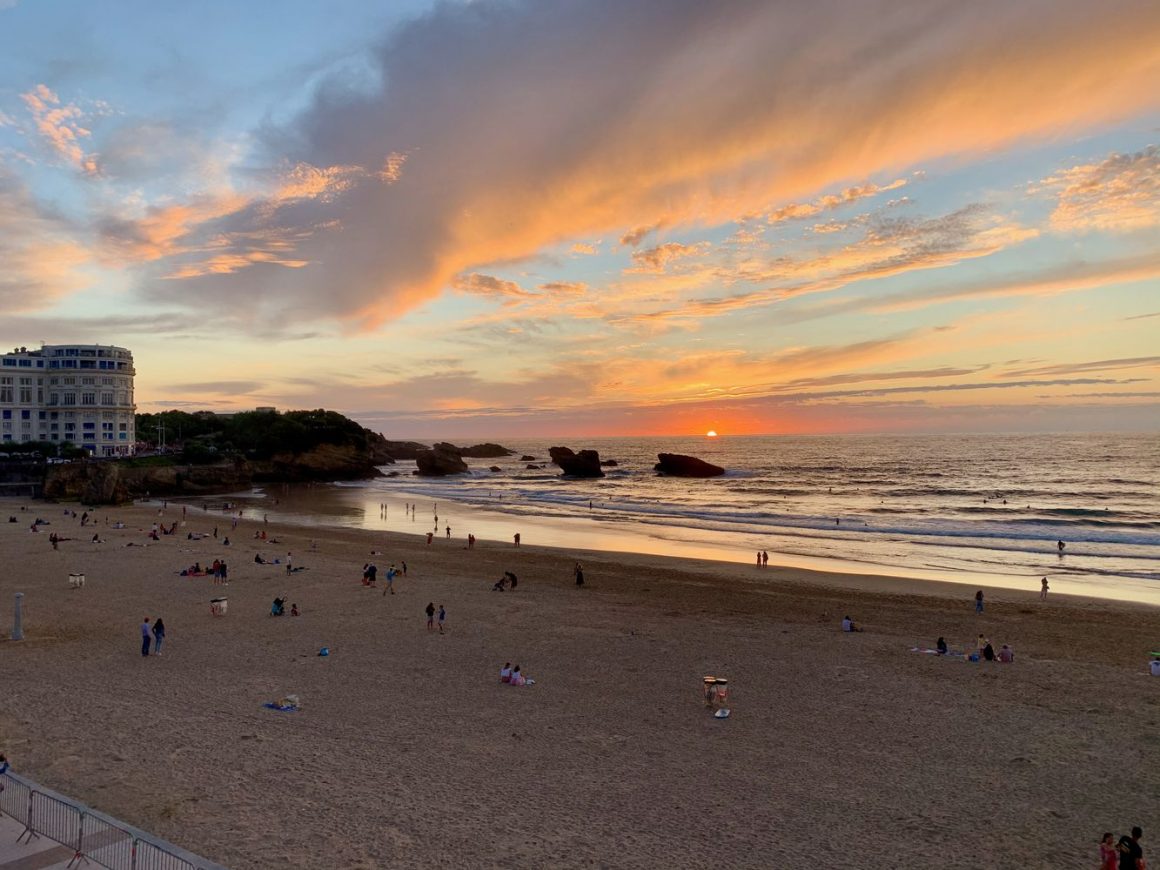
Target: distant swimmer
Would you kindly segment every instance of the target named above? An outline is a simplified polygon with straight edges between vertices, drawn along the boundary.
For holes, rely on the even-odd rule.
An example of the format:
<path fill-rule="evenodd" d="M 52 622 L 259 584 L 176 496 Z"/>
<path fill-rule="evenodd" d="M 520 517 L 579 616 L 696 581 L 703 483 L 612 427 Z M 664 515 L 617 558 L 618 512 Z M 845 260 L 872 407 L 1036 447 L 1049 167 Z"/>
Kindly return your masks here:
<path fill-rule="evenodd" d="M 1066 544 L 1061 540 L 1060 539 L 1057 543 L 1058 550 L 1062 553 L 1065 548 Z"/>

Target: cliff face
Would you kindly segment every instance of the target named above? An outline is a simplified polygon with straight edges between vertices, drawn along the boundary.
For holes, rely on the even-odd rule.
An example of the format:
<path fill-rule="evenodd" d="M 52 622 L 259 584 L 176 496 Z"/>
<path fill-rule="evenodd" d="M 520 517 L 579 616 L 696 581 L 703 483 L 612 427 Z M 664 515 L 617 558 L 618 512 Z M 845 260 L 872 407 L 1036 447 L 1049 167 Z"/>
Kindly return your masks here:
<path fill-rule="evenodd" d="M 250 486 L 253 480 L 253 468 L 243 461 L 213 465 L 188 466 L 184 465 L 133 467 L 113 461 L 99 462 L 80 462 L 51 466 L 47 472 L 44 487 L 44 497 L 53 499 L 78 500 L 86 504 L 120 504 L 145 495 L 188 495 L 230 491 Z"/>
<path fill-rule="evenodd" d="M 256 460 L 252 462 L 254 480 L 264 482 L 326 481 L 363 479 L 381 476 L 375 464 L 384 464 L 376 450 L 365 451 L 355 447 L 324 444 L 306 452 L 297 454 L 289 453 L 277 454 L 267 460 Z"/>
<path fill-rule="evenodd" d="M 350 446 L 321 445 L 313 450 L 298 454 L 279 454 L 267 460 L 255 461 L 239 460 L 209 465 L 173 465 L 139 466 L 117 461 L 79 462 L 49 466 L 44 485 L 44 496 L 51 499 L 78 500 L 86 504 L 119 504 L 147 495 L 158 496 L 192 495 L 234 491 L 247 488 L 256 482 L 297 482 L 363 479 L 381 475 L 375 466 L 375 453 Z"/>

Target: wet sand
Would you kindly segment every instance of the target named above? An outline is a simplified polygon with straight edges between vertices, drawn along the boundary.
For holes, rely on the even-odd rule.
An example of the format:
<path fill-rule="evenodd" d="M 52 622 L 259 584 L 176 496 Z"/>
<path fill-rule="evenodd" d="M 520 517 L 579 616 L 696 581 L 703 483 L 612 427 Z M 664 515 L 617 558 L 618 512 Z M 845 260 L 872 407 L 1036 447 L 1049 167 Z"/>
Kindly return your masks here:
<path fill-rule="evenodd" d="M 268 525 L 189 509 L 187 526 L 153 544 L 144 534 L 151 522 L 180 520 L 180 506 L 96 510 L 101 545 L 58 507 L 8 499 L 0 507 L 21 522 L 0 524 L 0 623 L 7 634 L 14 591 L 25 591 L 25 642 L 0 642 L 0 745 L 20 772 L 230 867 L 518 866 L 730 867 L 1092 867 L 1100 832 L 1155 827 L 1158 810 L 1160 679 L 1146 676 L 1148 650 L 1160 647 L 1160 609 L 1138 605 L 988 588 L 985 614 L 974 614 L 973 591 L 960 585 L 627 554 L 569 551 L 482 541 L 470 552 L 461 541 L 362 530 Z M 973 664 L 909 652 L 944 635 L 955 649 L 972 645 L 979 632 L 1016 649 L 1015 665 Z M 705 673 L 731 678 L 733 716 L 721 722 L 706 714 L 699 687 Z M 140 656 L 138 626 L 144 615 L 164 617 L 169 633 L 162 657 Z M 177 576 L 182 565 L 228 560 L 231 584 Z M 519 662 L 537 685 L 519 690 L 497 683 L 503 662 Z M 423 610 L 429 601 L 448 608 L 447 635 L 427 632 Z M 260 705 L 289 693 L 300 695 L 300 712 L 278 714 Z M 302 573 L 253 563 L 254 552 L 281 559 L 289 549 Z M 381 592 L 390 561 L 409 563 L 392 596 Z M 271 599 L 285 594 L 302 616 L 268 617 Z M 360 584 L 362 565 L 372 558 L 380 568 L 378 590 Z M 490 591 L 505 569 L 520 576 L 515 593 Z M 837 626 L 846 612 L 867 627 L 862 634 L 842 634 Z M 228 594 L 228 616 L 210 616 L 209 598 Z M 583 562 L 586 588 L 574 587 L 572 566 Z M 67 587 L 72 570 L 87 574 L 83 590 Z M 27 527 L 36 514 L 53 522 L 35 535 Z M 73 538 L 52 551 L 49 531 Z M 218 525 L 219 539 L 187 540 Z M 281 542 L 256 545 L 259 528 Z"/>

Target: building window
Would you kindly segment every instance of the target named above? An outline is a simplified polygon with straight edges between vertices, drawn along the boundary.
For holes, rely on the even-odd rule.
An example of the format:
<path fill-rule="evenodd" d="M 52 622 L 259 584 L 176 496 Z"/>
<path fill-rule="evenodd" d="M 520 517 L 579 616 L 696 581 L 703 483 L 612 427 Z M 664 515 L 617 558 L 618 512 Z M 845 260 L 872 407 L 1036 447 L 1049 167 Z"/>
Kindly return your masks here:
<path fill-rule="evenodd" d="M 101 404 L 105 405 L 109 405 L 113 404 L 113 392 L 101 392 Z"/>
<path fill-rule="evenodd" d="M 76 404 L 76 394 L 72 392 L 65 392 L 63 395 L 63 404 L 66 406 L 71 406 Z"/>
<path fill-rule="evenodd" d="M 92 406 L 96 404 L 96 397 L 95 393 L 87 392 L 81 393 L 81 404 L 87 406 Z"/>

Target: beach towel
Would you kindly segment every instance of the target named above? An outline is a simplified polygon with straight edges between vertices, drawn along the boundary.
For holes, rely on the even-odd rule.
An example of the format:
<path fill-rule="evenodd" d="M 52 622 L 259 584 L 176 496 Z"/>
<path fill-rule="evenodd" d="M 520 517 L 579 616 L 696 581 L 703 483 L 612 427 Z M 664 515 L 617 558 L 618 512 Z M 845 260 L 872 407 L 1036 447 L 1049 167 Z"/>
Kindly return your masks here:
<path fill-rule="evenodd" d="M 911 647 L 910 651 L 922 654 L 933 655 L 939 655 L 939 651 L 937 649 L 916 647 Z M 944 657 L 963 657 L 964 653 L 953 651 L 949 651 L 942 656 Z"/>
<path fill-rule="evenodd" d="M 296 706 L 282 705 L 272 702 L 268 702 L 261 705 L 265 708 L 283 712 L 296 712 L 300 709 Z"/>

